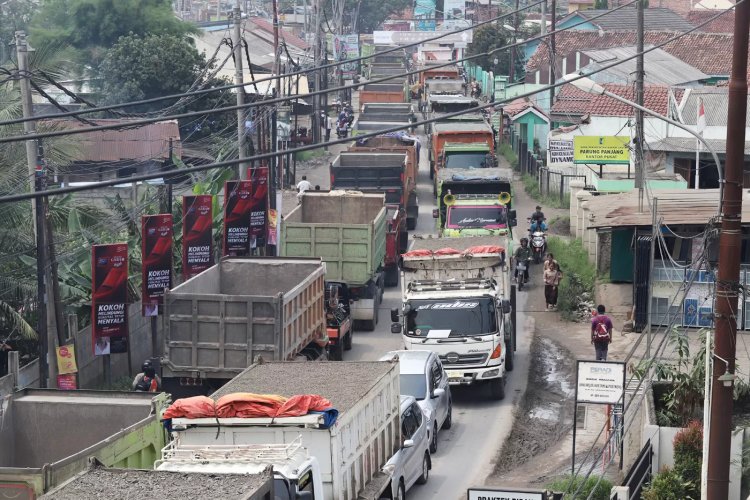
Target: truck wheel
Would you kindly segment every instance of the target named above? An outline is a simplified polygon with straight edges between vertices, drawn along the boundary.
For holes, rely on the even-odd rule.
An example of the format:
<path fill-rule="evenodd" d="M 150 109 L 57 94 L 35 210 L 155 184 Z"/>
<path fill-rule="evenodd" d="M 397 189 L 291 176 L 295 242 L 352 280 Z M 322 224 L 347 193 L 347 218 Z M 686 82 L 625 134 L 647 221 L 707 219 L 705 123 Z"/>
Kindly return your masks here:
<path fill-rule="evenodd" d="M 414 217 L 407 217 L 407 221 L 406 226 L 408 230 L 415 230 L 417 225 L 417 219 Z"/>
<path fill-rule="evenodd" d="M 398 285 L 399 281 L 399 271 L 397 266 L 395 266 L 386 268 L 385 272 L 385 276 L 384 283 L 385 281 L 385 286 L 390 287 L 394 287 Z"/>
<path fill-rule="evenodd" d="M 492 399 L 497 400 L 503 400 L 505 397 L 505 377 L 500 377 L 502 378 L 493 379 L 489 382 L 490 386 L 490 390 Z"/>
<path fill-rule="evenodd" d="M 351 330 L 344 337 L 343 348 L 346 352 L 352 349 L 352 340 L 353 330 Z"/>
<path fill-rule="evenodd" d="M 505 364 L 507 372 L 513 371 L 514 367 L 514 351 L 512 347 L 512 343 L 509 339 L 505 344 L 506 350 Z"/>
<path fill-rule="evenodd" d="M 341 338 L 337 343 L 331 346 L 329 353 L 329 359 L 333 361 L 343 361 L 343 351 L 344 347 Z"/>
<path fill-rule="evenodd" d="M 429 452 L 425 452 L 423 459 L 422 470 L 422 475 L 418 478 L 416 482 L 421 485 L 426 484 L 429 478 L 429 471 L 431 467 Z"/>

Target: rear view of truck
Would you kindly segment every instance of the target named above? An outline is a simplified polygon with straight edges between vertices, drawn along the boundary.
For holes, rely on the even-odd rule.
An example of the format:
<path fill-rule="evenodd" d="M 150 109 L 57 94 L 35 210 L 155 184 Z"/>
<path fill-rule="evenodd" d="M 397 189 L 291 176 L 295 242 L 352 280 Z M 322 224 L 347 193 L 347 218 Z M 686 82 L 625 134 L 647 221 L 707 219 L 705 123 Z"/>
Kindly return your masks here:
<path fill-rule="evenodd" d="M 298 356 L 314 359 L 322 355 L 328 342 L 325 335 L 324 296 L 325 265 L 317 259 L 252 258 L 224 258 L 216 265 L 165 293 L 164 357 L 162 361 L 163 387 L 175 396 L 206 394 L 216 389 L 248 367 L 258 355 L 267 360 L 291 360 Z"/>
<path fill-rule="evenodd" d="M 477 145 L 484 144 L 483 153 L 492 157 L 494 163 L 494 134 L 490 126 L 484 122 L 447 121 L 435 123 L 432 127 L 432 133 L 430 137 L 430 178 L 433 179 L 438 170 L 444 167 L 445 162 L 444 149 L 447 144 L 466 144 Z M 474 165 L 475 168 L 481 168 L 480 165 Z M 458 164 L 456 168 L 461 168 Z"/>
<path fill-rule="evenodd" d="M 359 101 L 361 105 L 367 103 L 402 103 L 406 102 L 406 95 L 407 89 L 405 81 L 402 83 L 369 83 L 363 85 L 359 95 Z"/>
<path fill-rule="evenodd" d="M 384 195 L 356 192 L 334 191 L 327 193 L 312 193 L 308 191 L 302 198 L 300 203 L 283 219 L 280 251 L 282 255 L 292 257 L 319 257 L 326 263 L 326 279 L 346 283 L 354 302 L 351 307 L 352 318 L 366 330 L 373 331 L 378 321 L 378 310 L 382 300 L 384 283 L 383 268 L 386 249 L 386 211 Z"/>

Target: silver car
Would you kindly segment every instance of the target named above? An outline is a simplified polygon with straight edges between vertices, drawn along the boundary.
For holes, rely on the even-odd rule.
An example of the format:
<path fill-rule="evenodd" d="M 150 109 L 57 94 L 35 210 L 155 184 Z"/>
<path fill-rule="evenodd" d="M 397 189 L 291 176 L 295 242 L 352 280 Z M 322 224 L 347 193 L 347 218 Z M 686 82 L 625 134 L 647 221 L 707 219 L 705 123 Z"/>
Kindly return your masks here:
<path fill-rule="evenodd" d="M 438 448 L 437 436 L 439 429 L 449 429 L 452 424 L 452 399 L 447 375 L 438 356 L 434 352 L 423 350 L 400 350 L 389 352 L 380 359 L 381 361 L 390 360 L 397 356 L 399 360 L 400 370 L 400 391 L 402 395 L 413 396 L 428 417 L 429 423 L 430 453 L 435 454 Z"/>
<path fill-rule="evenodd" d="M 401 433 L 402 444 L 400 448 L 388 461 L 383 468 L 383 472 L 387 473 L 391 478 L 392 499 L 397 500 L 403 500 L 407 491 L 415 484 L 424 484 L 428 481 L 431 462 L 429 450 L 428 425 L 428 419 L 413 397 L 402 395 L 400 399 Z"/>

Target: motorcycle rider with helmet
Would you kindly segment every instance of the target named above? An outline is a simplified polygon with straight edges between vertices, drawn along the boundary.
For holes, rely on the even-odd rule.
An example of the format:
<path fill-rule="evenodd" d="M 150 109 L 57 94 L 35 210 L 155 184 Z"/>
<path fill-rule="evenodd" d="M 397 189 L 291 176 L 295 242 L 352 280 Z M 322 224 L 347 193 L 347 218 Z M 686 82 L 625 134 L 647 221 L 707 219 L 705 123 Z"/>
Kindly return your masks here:
<path fill-rule="evenodd" d="M 524 262 L 526 265 L 523 278 L 524 282 L 528 282 L 529 278 L 529 265 L 528 265 L 532 255 L 529 246 L 529 241 L 526 237 L 520 239 L 520 246 L 515 250 L 514 255 L 514 278 L 518 281 L 518 270 L 517 266 L 519 262 Z"/>

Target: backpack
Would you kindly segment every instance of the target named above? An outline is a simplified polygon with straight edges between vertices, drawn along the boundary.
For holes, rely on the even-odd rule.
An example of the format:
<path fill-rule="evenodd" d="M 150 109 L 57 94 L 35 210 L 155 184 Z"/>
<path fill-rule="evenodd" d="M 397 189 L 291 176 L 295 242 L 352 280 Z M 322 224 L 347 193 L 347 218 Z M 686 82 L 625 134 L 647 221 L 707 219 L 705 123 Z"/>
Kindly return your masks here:
<path fill-rule="evenodd" d="M 608 330 L 605 321 L 599 320 L 594 330 L 593 339 L 596 342 L 610 342 L 610 333 Z"/>

